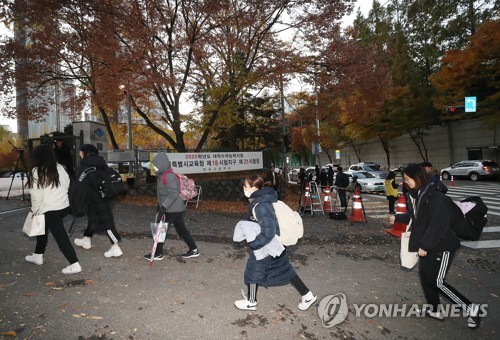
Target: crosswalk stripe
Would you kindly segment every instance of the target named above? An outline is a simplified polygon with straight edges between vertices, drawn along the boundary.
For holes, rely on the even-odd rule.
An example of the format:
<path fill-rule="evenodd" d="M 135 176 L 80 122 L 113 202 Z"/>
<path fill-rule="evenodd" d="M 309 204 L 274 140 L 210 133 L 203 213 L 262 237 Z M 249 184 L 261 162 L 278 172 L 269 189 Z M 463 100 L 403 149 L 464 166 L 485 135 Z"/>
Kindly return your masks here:
<path fill-rule="evenodd" d="M 500 247 L 500 240 L 486 240 L 482 241 L 463 241 L 460 243 L 464 246 L 474 249 L 494 248 Z"/>
<path fill-rule="evenodd" d="M 492 226 L 490 227 L 484 227 L 483 229 L 483 233 L 498 232 L 500 232 L 500 226 Z"/>

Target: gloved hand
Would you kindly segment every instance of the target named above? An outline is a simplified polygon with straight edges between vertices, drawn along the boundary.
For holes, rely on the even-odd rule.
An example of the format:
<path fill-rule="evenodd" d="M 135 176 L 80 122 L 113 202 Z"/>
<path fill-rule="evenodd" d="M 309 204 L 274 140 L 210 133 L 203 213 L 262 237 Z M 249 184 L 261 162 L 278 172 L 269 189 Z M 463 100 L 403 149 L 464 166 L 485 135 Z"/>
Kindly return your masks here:
<path fill-rule="evenodd" d="M 159 205 L 157 207 L 157 211 L 159 215 L 162 215 L 166 213 L 166 209 L 163 206 Z"/>

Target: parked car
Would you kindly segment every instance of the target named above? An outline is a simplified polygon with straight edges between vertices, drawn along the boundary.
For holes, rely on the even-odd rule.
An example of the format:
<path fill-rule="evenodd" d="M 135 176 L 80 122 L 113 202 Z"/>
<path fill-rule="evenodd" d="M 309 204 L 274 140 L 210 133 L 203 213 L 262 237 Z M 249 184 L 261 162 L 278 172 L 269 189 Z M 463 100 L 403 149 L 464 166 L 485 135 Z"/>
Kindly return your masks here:
<path fill-rule="evenodd" d="M 27 173 L 25 172 L 16 172 L 15 174 L 15 178 L 21 178 L 23 176 L 24 179 L 28 178 L 27 177 Z M 14 174 L 12 172 L 9 176 L 9 178 L 12 178 Z"/>
<path fill-rule="evenodd" d="M 334 172 L 337 172 L 338 171 L 338 167 L 340 167 L 340 164 L 336 163 L 332 163 L 328 164 L 324 167 L 328 169 L 329 166 L 331 166 Z"/>
<path fill-rule="evenodd" d="M 5 172 L 2 176 L 2 177 L 7 178 L 13 177 L 12 176 L 13 172 L 12 171 L 9 171 Z"/>
<path fill-rule="evenodd" d="M 299 170 L 295 169 L 290 169 L 288 172 L 288 181 L 291 182 L 298 182 L 298 178 Z"/>
<path fill-rule="evenodd" d="M 495 178 L 500 176 L 500 169 L 499 164 L 495 162 L 490 160 L 466 160 L 454 164 L 449 167 L 445 168 L 441 170 L 441 175 L 443 180 L 447 180 L 451 178 L 451 176 L 458 177 L 456 178 L 463 177 L 468 178 L 473 181 L 476 181 L 482 178 Z"/>
<path fill-rule="evenodd" d="M 375 177 L 372 173 L 366 172 L 354 172 L 349 174 L 349 178 L 350 182 L 349 189 L 354 191 L 357 187 L 361 192 L 385 192 L 384 180 L 380 178 Z"/>
<path fill-rule="evenodd" d="M 399 166 L 391 169 L 389 170 L 392 171 L 396 173 L 402 173 L 402 171 L 410 164 L 403 164 Z"/>
<path fill-rule="evenodd" d="M 372 174 L 376 177 L 378 178 L 385 179 L 387 176 L 387 172 L 380 170 L 380 166 L 378 164 L 370 162 L 371 163 L 360 163 L 351 165 L 345 173 L 350 174 L 354 173 L 355 172 L 368 172 Z"/>

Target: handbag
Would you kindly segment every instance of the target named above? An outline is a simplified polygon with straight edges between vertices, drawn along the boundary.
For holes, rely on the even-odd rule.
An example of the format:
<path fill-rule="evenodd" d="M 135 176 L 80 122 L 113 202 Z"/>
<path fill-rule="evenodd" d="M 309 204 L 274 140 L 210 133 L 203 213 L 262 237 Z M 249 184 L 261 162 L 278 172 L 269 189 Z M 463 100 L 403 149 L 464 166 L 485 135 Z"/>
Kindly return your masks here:
<path fill-rule="evenodd" d="M 416 265 L 419 259 L 418 252 L 411 252 L 408 250 L 411 231 L 409 231 L 411 223 L 410 224 L 407 228 L 407 231 L 402 233 L 401 238 L 401 248 L 400 253 L 401 263 L 401 267 L 410 270 Z"/>
<path fill-rule="evenodd" d="M 22 230 L 28 237 L 44 235 L 45 233 L 45 215 L 43 214 L 35 214 L 30 211 L 24 223 Z"/>

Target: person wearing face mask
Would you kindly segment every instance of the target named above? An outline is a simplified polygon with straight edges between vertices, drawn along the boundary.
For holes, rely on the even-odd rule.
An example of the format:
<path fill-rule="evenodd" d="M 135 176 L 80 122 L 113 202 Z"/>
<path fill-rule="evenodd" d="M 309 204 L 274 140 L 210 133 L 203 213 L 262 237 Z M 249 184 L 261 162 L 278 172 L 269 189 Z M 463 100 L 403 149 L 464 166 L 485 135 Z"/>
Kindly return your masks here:
<path fill-rule="evenodd" d="M 242 293 L 243 299 L 235 301 L 235 306 L 241 310 L 257 310 L 257 290 L 260 285 L 265 287 L 286 285 L 290 283 L 299 293 L 302 297 L 300 302 L 298 308 L 303 311 L 307 310 L 318 298 L 310 291 L 297 274 L 289 261 L 286 248 L 276 257 L 269 255 L 261 259 L 256 258 L 254 251 L 261 249 L 269 245 L 279 233 L 279 227 L 272 203 L 277 201 L 277 192 L 271 187 L 272 183 L 268 182 L 265 183 L 262 177 L 258 175 L 252 175 L 245 179 L 243 188 L 245 196 L 249 198 L 248 213 L 250 220 L 257 222 L 260 227 L 260 231 L 253 240 L 247 243 L 250 254 L 246 266 L 244 276 L 244 281 L 247 286 L 248 297 Z"/>
<path fill-rule="evenodd" d="M 165 152 L 160 152 L 154 157 L 153 162 L 154 167 L 157 178 L 158 219 L 156 222 L 159 222 L 163 216 L 165 222 L 169 225 L 173 224 L 178 234 L 188 247 L 188 251 L 181 256 L 184 258 L 194 258 L 200 255 L 198 248 L 193 238 L 185 225 L 184 219 L 185 203 L 179 195 L 180 191 L 179 180 L 172 170 L 170 160 Z M 157 261 L 163 259 L 163 249 L 164 243 L 160 242 L 157 246 L 153 259 Z M 143 255 L 146 260 L 150 261 L 152 254 Z"/>
<path fill-rule="evenodd" d="M 479 313 L 479 305 L 472 303 L 452 286 L 444 280 L 456 253 L 460 246 L 460 241 L 451 227 L 456 222 L 452 209 L 456 208 L 452 200 L 445 195 L 447 188 L 442 182 L 430 182 L 424 168 L 417 164 L 412 164 L 403 169 L 403 178 L 408 190 L 407 199 L 408 212 L 404 214 L 399 214 L 390 217 L 391 222 L 395 221 L 411 225 L 411 232 L 408 249 L 411 252 L 418 252 L 419 258 L 419 275 L 421 284 L 427 303 L 424 308 L 425 316 L 438 320 L 444 320 L 439 294 L 443 295 L 453 303 L 461 307 L 468 318 L 466 323 L 470 329 L 476 329 L 480 326 L 481 320 Z"/>
<path fill-rule="evenodd" d="M 118 244 L 122 240 L 116 228 L 110 200 L 102 197 L 99 193 L 98 175 L 97 171 L 105 172 L 107 167 L 106 161 L 99 154 L 98 149 L 93 145 L 89 144 L 85 144 L 80 147 L 79 155 L 81 159 L 76 174 L 78 179 L 88 168 L 93 168 L 96 170 L 89 172 L 84 177 L 82 181 L 86 188 L 89 196 L 88 221 L 87 227 L 83 234 L 84 238 L 75 238 L 74 243 L 84 249 L 91 249 L 91 242 L 94 232 L 105 232 L 111 243 L 111 248 L 103 255 L 108 258 L 124 255 Z"/>

